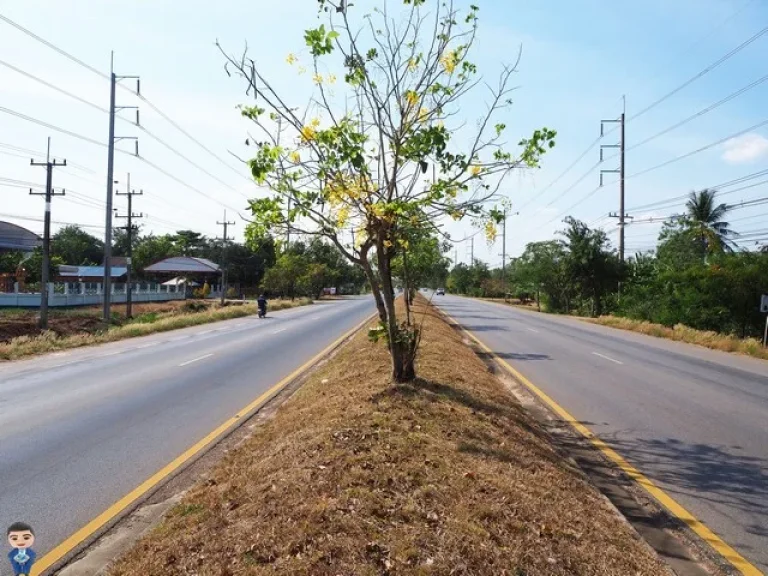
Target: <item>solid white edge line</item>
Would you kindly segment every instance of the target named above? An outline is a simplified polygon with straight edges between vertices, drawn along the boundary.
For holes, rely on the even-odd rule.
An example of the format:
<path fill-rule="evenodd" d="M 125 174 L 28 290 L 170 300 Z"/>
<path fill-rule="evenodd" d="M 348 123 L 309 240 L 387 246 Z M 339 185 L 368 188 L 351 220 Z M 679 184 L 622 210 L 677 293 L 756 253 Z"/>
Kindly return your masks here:
<path fill-rule="evenodd" d="M 596 352 L 592 352 L 592 354 L 602 358 L 620 365 L 623 365 L 623 362 L 614 359 L 604 355 Z"/>
<path fill-rule="evenodd" d="M 183 367 L 188 365 L 213 356 L 213 353 L 210 353 L 203 356 L 184 362 L 178 365 L 179 367 Z"/>

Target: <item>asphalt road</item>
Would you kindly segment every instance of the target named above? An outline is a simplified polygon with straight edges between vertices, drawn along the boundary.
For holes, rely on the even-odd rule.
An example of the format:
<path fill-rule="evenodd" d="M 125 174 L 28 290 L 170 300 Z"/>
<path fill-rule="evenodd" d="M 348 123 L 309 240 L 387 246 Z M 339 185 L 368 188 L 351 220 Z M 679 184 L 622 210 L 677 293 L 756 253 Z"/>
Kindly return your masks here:
<path fill-rule="evenodd" d="M 368 297 L 314 304 L 308 307 L 270 313 L 266 319 L 248 317 L 0 365 L 0 528 L 4 531 L 13 521 L 26 521 L 34 527 L 37 539 L 35 548 L 38 558 L 88 522 L 271 387 L 376 311 L 373 300 Z M 0 557 L 0 575 L 9 574 L 10 566 L 4 556 Z"/>
<path fill-rule="evenodd" d="M 436 296 L 434 302 L 567 410 L 763 572 L 768 573 L 768 362 L 594 325 L 577 320 L 529 312 L 497 304 L 449 296 Z"/>

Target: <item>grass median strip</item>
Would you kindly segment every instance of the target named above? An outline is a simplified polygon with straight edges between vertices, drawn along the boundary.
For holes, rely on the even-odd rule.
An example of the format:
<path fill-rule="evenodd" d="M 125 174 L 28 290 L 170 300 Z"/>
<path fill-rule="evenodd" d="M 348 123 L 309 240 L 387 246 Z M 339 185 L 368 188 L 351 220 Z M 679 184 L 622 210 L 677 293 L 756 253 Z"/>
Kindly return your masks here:
<path fill-rule="evenodd" d="M 142 336 L 257 314 L 259 308 L 254 304 L 233 303 L 223 306 L 202 304 L 202 309 L 191 306 L 186 308 L 178 307 L 161 315 L 151 312 L 139 316 L 133 321 L 101 331 L 72 334 L 61 336 L 52 331 L 34 336 L 22 336 L 0 343 L 0 360 L 12 360 L 57 351 L 117 341 L 129 338 Z M 303 299 L 292 301 L 270 301 L 270 312 L 311 304 L 311 300 Z"/>
<path fill-rule="evenodd" d="M 452 328 L 431 308 L 426 314 L 419 368 L 420 380 L 408 385 L 392 385 L 387 350 L 380 344 L 370 344 L 364 332 L 354 338 L 282 407 L 275 417 L 229 455 L 208 478 L 190 490 L 164 521 L 110 568 L 110 576 L 203 574 L 378 575 L 384 574 L 575 575 L 658 576 L 667 572 L 650 550 L 583 477 L 549 445 L 546 435 Z"/>

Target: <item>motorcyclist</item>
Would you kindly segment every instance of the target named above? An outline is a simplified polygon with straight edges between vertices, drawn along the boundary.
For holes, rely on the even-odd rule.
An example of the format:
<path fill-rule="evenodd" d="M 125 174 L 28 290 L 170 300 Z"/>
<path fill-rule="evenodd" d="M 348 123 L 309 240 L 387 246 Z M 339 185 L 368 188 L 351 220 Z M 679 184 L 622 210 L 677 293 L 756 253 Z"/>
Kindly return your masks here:
<path fill-rule="evenodd" d="M 262 293 L 257 300 L 257 302 L 261 316 L 266 316 L 267 300 L 266 295 Z"/>

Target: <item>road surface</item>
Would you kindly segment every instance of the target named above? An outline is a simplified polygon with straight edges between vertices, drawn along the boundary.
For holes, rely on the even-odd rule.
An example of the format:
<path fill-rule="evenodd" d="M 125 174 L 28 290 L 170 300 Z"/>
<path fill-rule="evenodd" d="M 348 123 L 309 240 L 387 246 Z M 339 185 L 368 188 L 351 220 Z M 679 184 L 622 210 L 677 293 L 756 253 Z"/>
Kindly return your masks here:
<path fill-rule="evenodd" d="M 26 521 L 36 530 L 38 558 L 73 533 L 263 393 L 376 311 L 372 298 L 363 298 L 328 302 L 272 313 L 265 319 L 247 317 L 0 365 L 0 528 L 4 531 L 13 521 Z M 0 556 L 0 575 L 9 574 L 10 564 Z"/>
<path fill-rule="evenodd" d="M 449 296 L 434 296 L 434 302 L 617 451 L 764 573 L 768 574 L 768 362 L 599 326 L 572 319 L 540 314 L 486 302 Z"/>

